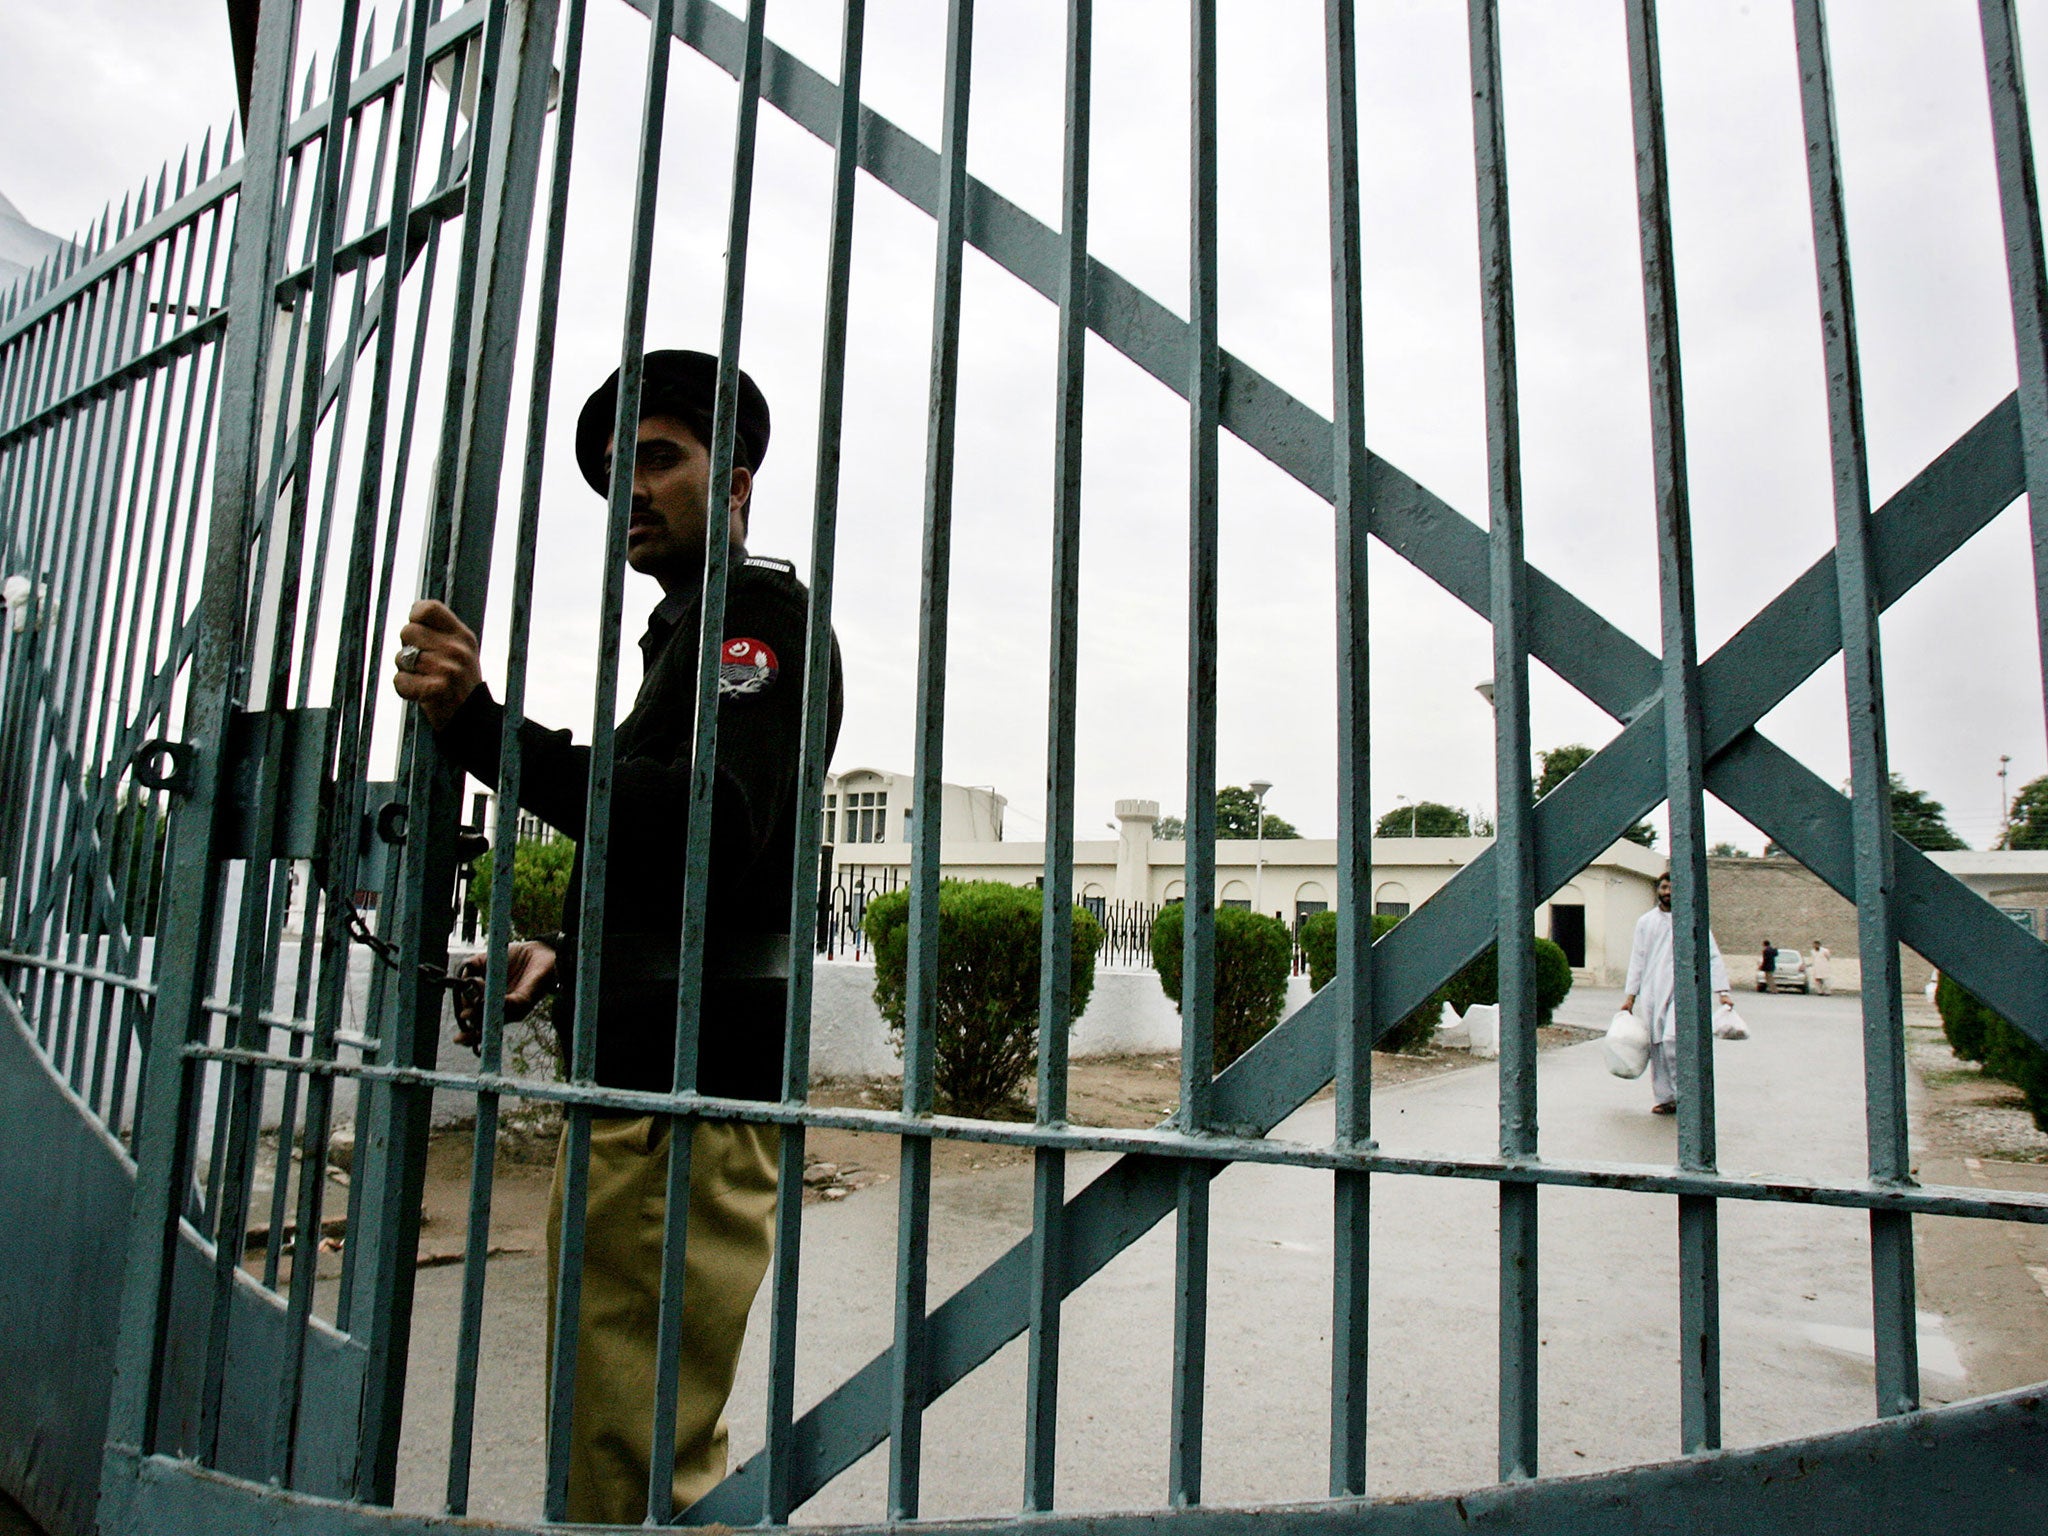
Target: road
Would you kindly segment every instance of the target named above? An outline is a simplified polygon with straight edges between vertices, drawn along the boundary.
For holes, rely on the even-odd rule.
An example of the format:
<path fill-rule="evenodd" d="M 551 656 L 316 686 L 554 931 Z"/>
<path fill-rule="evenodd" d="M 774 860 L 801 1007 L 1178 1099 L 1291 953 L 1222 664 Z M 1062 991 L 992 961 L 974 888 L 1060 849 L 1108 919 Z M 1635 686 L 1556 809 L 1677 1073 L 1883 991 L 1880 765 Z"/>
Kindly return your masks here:
<path fill-rule="evenodd" d="M 1303 1170 L 1240 1165 L 1214 1185 L 1205 1500 L 1215 1502 L 1320 1498 L 1326 1489 L 1331 1177 Z M 1374 1180 L 1371 1455 L 1374 1494 L 1463 1488 L 1493 1480 L 1495 1450 L 1497 1189 L 1485 1182 L 1388 1176 Z M 1676 1212 L 1670 1197 L 1547 1188 L 1540 1197 L 1542 1471 L 1579 1473 L 1678 1453 Z M 1867 1220 L 1855 1212 L 1727 1201 L 1720 1222 L 1726 1444 L 1740 1446 L 1864 1422 L 1873 1413 Z M 1059 1504 L 1077 1510 L 1157 1505 L 1165 1498 L 1172 1349 L 1172 1230 L 1160 1225 L 1078 1293 L 1065 1310 Z M 1754 1038 L 1717 1046 L 1720 1165 L 1729 1172 L 1855 1181 L 1865 1153 L 1858 1000 L 1743 995 Z M 897 1188 L 892 1181 L 806 1212 L 798 1401 L 806 1404 L 890 1342 Z M 493 1262 L 472 1515 L 533 1518 L 541 1472 L 541 1262 L 533 1254 Z M 924 1515 L 1010 1515 L 1021 1502 L 1024 1350 L 1016 1342 L 927 1412 Z M 1614 1079 L 1594 1042 L 1544 1053 L 1538 1070 L 1542 1150 L 1553 1158 L 1669 1164 L 1674 1156 L 1675 1122 L 1648 1114 L 1648 1083 Z M 1375 1093 L 1374 1129 L 1388 1151 L 1490 1156 L 1497 1140 L 1497 1073 L 1490 1063 Z M 942 1298 L 1029 1230 L 1029 1170 L 1005 1168 L 938 1180 L 933 1195 L 932 1297 Z M 424 1270 L 400 1506 L 440 1508 L 459 1268 Z M 886 1447 L 857 1464 L 798 1513 L 803 1522 L 881 1518 Z M 758 1304 L 730 1414 L 736 1461 L 760 1445 L 765 1383 L 765 1310 Z M 1940 1314 L 1921 1312 L 1920 1358 L 1929 1401 L 1972 1395 L 1969 1364 Z M 1332 1135 L 1328 1099 L 1301 1109 L 1275 1135 L 1315 1143 Z M 1567 1000 L 1561 1021 L 1603 1024 L 1618 996 L 1587 989 Z M 1092 1178 L 1104 1159 L 1070 1158 L 1070 1188 Z"/>

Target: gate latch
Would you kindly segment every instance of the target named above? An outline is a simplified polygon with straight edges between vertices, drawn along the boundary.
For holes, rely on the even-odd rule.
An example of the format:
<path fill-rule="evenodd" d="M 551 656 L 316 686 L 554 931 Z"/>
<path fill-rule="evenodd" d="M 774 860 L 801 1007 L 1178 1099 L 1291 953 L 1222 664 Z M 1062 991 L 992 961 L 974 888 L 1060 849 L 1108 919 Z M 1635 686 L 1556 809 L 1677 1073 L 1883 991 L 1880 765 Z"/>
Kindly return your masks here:
<path fill-rule="evenodd" d="M 331 709 L 291 709 L 264 712 L 237 712 L 231 716 L 224 746 L 225 781 L 218 814 L 218 848 L 225 858 L 252 857 L 264 841 L 270 858 L 309 859 L 326 855 L 325 836 L 334 793 L 325 760 Z M 264 773 L 276 773 L 276 814 L 269 839 L 258 838 Z"/>
<path fill-rule="evenodd" d="M 136 750 L 131 758 L 131 767 L 135 781 L 148 789 L 167 792 L 183 797 L 191 792 L 193 751 L 189 744 L 165 739 L 153 739 Z"/>

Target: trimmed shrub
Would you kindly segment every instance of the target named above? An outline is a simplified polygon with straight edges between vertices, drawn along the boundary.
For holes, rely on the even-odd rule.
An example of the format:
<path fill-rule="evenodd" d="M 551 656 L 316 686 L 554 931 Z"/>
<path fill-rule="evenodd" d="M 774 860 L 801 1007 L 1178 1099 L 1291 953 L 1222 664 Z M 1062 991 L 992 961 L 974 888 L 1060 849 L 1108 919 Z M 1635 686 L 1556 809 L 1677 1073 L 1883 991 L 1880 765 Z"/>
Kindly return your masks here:
<path fill-rule="evenodd" d="M 1475 1004 L 1498 1002 L 1497 950 L 1493 946 L 1469 963 L 1382 1038 L 1378 1049 L 1415 1052 L 1427 1046 L 1433 1037 L 1444 1002 L 1450 1002 L 1461 1014 Z M 1540 937 L 1535 940 L 1539 1022 L 1546 1025 L 1572 986 L 1571 967 L 1560 946 Z M 1323 912 L 1305 919 L 1299 940 L 1309 960 L 1311 986 L 1319 991 L 1336 972 L 1337 921 L 1334 912 Z M 1375 942 L 1402 919 L 1384 915 L 1374 916 Z"/>
<path fill-rule="evenodd" d="M 1214 1043 L 1215 1069 L 1220 1072 L 1252 1046 L 1278 1022 L 1284 1010 L 1288 977 L 1291 971 L 1293 939 L 1284 921 L 1237 908 L 1217 908 Z M 1153 926 L 1152 955 L 1164 991 L 1180 1006 L 1183 947 L 1183 902 L 1174 901 L 1161 908 Z"/>
<path fill-rule="evenodd" d="M 1326 910 L 1305 919 L 1297 938 L 1308 960 L 1311 988 L 1318 991 L 1335 977 L 1337 966 L 1337 914 Z M 1416 1053 L 1426 1049 L 1433 1039 L 1447 991 L 1441 987 L 1377 1041 L 1375 1049 L 1391 1052 Z M 1375 943 L 1403 919 L 1398 916 L 1376 913 L 1373 919 L 1373 938 Z"/>
<path fill-rule="evenodd" d="M 984 1118 L 1015 1110 L 1036 1063 L 1041 960 L 1041 891 L 1000 882 L 948 880 L 940 882 L 938 980 L 934 1081 L 939 1108 L 952 1113 Z M 901 1052 L 907 1000 L 909 890 L 903 889 L 874 898 L 866 907 L 863 926 L 871 944 L 876 973 L 874 998 Z M 1100 924 L 1085 907 L 1074 908 L 1072 926 L 1072 1018 L 1078 1020 L 1092 992 L 1096 958 L 1103 936 Z"/>
<path fill-rule="evenodd" d="M 2048 1133 L 2048 1051 L 2037 1045 L 2016 1027 L 2000 1017 L 1996 1021 L 1991 1048 L 1987 1055 L 1986 1070 L 2019 1088 L 2024 1095 L 2036 1128 Z"/>
<path fill-rule="evenodd" d="M 1938 981 L 1935 1001 L 1949 1045 L 1959 1059 L 1980 1064 L 1986 1060 L 1987 1034 L 1993 1021 L 2002 1022 L 1999 1017 L 1947 974 L 1943 974 Z"/>
<path fill-rule="evenodd" d="M 1534 941 L 1538 1018 L 1539 1027 L 1549 1025 L 1555 1010 L 1572 988 L 1571 968 L 1560 946 L 1539 936 Z M 1445 987 L 1445 997 L 1461 1014 L 1476 1004 L 1498 1004 L 1499 996 L 1497 946 L 1492 945 L 1457 973 Z"/>
<path fill-rule="evenodd" d="M 2007 1020 L 1943 973 L 1937 986 L 1936 1003 L 1952 1050 L 1961 1059 L 1980 1062 L 1984 1075 L 2013 1084 L 2021 1090 L 2037 1128 L 2048 1132 L 2048 1053 Z"/>
<path fill-rule="evenodd" d="M 513 936 L 522 938 L 555 933 L 563 927 L 563 907 L 577 845 L 567 838 L 522 841 L 517 845 L 513 860 L 513 891 L 511 917 Z M 471 896 L 483 921 L 488 924 L 495 851 L 488 851 L 477 859 L 472 879 Z"/>

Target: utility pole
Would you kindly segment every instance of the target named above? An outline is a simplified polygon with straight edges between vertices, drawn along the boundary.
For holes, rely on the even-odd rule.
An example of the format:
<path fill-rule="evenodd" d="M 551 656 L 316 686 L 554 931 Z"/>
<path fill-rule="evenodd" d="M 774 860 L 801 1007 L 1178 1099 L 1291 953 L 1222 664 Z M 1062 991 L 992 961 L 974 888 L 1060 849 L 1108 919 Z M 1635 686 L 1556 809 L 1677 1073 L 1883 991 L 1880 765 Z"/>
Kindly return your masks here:
<path fill-rule="evenodd" d="M 1998 775 L 2001 786 L 2001 846 L 2010 842 L 2010 804 L 2008 794 L 2008 766 L 2011 760 L 2010 755 L 2000 754 Z"/>
<path fill-rule="evenodd" d="M 1253 780 L 1249 786 L 1255 797 L 1257 808 L 1257 817 L 1255 827 L 1255 889 L 1253 909 L 1263 915 L 1263 840 L 1264 798 L 1272 786 L 1269 781 Z"/>

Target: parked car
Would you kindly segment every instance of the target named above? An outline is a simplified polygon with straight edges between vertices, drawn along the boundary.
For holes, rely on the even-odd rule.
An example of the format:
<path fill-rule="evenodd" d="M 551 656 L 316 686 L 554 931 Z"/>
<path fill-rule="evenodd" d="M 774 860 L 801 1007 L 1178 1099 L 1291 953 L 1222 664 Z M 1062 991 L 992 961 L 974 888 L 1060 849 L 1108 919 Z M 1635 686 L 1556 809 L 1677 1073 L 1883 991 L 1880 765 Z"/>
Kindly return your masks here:
<path fill-rule="evenodd" d="M 1757 973 L 1756 987 L 1759 992 L 1795 991 L 1805 993 L 1810 991 L 1810 982 L 1801 952 L 1788 948 L 1780 948 L 1775 953 L 1772 970 L 1768 974 L 1760 968 Z"/>

